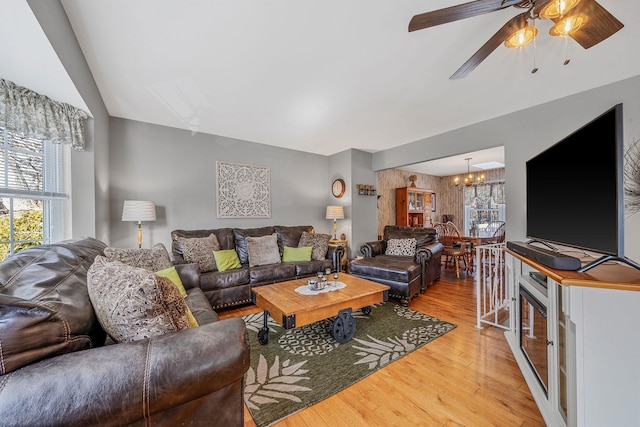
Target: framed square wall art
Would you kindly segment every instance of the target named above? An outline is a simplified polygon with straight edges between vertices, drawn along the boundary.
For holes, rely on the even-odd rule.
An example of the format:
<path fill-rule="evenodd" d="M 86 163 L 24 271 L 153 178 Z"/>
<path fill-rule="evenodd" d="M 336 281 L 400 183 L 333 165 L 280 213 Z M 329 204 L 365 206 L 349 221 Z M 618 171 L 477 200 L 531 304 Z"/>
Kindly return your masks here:
<path fill-rule="evenodd" d="M 231 163 L 216 161 L 216 192 L 217 218 L 271 218 L 270 184 L 270 171 L 268 167 Z"/>

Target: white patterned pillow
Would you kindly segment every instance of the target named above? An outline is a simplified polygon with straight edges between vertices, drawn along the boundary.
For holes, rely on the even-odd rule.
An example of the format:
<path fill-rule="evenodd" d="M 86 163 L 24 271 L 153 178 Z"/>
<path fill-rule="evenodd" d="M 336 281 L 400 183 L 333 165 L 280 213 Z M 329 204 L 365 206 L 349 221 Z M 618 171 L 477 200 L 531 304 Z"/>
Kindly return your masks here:
<path fill-rule="evenodd" d="M 201 273 L 218 270 L 217 268 L 213 252 L 220 250 L 219 242 L 215 234 L 211 233 L 209 236 L 200 238 L 191 238 L 179 237 L 177 242 L 181 245 L 184 260 L 188 263 L 196 263 L 199 265 Z"/>
<path fill-rule="evenodd" d="M 87 273 L 87 287 L 90 299 L 99 322 L 105 331 L 117 342 L 130 342 L 184 329 L 189 328 L 188 307 L 176 285 L 169 278 L 157 276 L 152 272 L 143 268 L 133 267 L 117 261 L 110 262 L 104 257 L 98 255 Z"/>
<path fill-rule="evenodd" d="M 408 238 L 404 239 L 389 239 L 387 243 L 386 255 L 411 256 L 415 256 L 417 240 L 414 238 Z"/>
<path fill-rule="evenodd" d="M 312 246 L 312 260 L 324 260 L 328 251 L 328 247 L 331 237 L 329 234 L 315 233 L 309 233 L 304 231 L 301 236 L 299 242 L 298 247 L 305 247 Z"/>
<path fill-rule="evenodd" d="M 130 266 L 146 269 L 152 271 L 157 271 L 173 266 L 168 252 L 165 246 L 161 243 L 156 243 L 151 249 L 123 248 L 108 247 L 103 250 L 108 261 L 119 261 Z"/>

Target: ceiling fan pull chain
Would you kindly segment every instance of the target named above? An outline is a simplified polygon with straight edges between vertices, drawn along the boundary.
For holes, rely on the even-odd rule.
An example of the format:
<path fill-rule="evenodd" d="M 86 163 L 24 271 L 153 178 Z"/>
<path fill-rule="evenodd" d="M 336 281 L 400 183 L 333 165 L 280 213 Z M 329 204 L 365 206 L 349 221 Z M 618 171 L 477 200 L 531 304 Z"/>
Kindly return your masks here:
<path fill-rule="evenodd" d="M 531 71 L 532 74 L 537 72 L 538 68 L 536 63 L 537 49 L 537 33 L 535 30 L 535 18 L 533 21 L 534 32 L 533 43 L 533 68 Z"/>
<path fill-rule="evenodd" d="M 566 36 L 564 37 L 565 41 L 565 58 L 564 65 L 570 64 L 569 63 L 570 61 L 568 53 L 568 36 Z"/>

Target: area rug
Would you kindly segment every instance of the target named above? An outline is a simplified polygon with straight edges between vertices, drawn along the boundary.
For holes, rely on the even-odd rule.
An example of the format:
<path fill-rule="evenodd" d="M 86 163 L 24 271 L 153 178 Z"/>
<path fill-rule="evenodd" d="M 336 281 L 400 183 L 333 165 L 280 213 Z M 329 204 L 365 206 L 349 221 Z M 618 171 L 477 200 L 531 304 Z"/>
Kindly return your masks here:
<path fill-rule="evenodd" d="M 269 341 L 267 345 L 259 345 L 257 333 L 263 326 L 263 312 L 244 317 L 249 333 L 251 350 L 250 367 L 245 376 L 244 400 L 254 420 L 259 427 L 267 426 L 320 401 L 351 385 L 397 359 L 417 349 L 453 329 L 457 326 L 387 301 L 373 306 L 370 315 L 365 315 L 359 309 L 351 313 L 356 320 L 356 330 L 352 340 L 340 345 L 331 336 L 332 318 L 300 328 L 285 330 L 269 317 Z"/>

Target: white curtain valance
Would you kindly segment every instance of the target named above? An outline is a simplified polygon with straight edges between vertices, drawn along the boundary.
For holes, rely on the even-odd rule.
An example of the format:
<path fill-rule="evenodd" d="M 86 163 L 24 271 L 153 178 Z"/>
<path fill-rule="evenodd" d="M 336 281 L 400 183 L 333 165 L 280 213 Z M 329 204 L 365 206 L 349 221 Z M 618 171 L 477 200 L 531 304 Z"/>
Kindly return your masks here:
<path fill-rule="evenodd" d="M 492 183 L 472 185 L 464 188 L 464 201 L 465 205 L 471 205 L 476 197 L 482 206 L 483 207 L 488 206 L 488 202 L 491 197 L 496 204 L 505 204 L 504 183 L 502 182 Z"/>
<path fill-rule="evenodd" d="M 26 137 L 44 140 L 50 140 L 55 143 L 70 144 L 74 149 L 82 151 L 85 147 L 84 120 L 89 116 L 83 111 L 65 103 L 52 100 L 29 89 L 17 85 L 4 79 L 0 79 L 0 126 Z"/>

